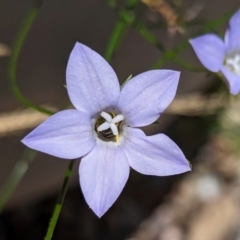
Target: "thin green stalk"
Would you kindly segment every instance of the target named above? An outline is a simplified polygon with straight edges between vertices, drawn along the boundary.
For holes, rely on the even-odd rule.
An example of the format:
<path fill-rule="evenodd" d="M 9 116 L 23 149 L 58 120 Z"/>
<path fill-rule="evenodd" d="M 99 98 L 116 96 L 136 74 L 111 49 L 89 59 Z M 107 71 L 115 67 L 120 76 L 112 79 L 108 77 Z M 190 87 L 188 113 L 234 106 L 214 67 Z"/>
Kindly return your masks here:
<path fill-rule="evenodd" d="M 129 27 L 129 24 L 132 20 L 133 15 L 129 14 L 129 10 L 134 8 L 139 1 L 140 0 L 129 0 L 126 2 L 126 6 L 124 10 L 120 10 L 122 13 L 124 17 L 120 17 L 117 22 L 113 30 L 108 43 L 104 56 L 104 57 L 108 62 L 112 58 L 114 54 L 117 50 L 125 35 Z M 108 3 L 112 8 L 117 9 L 118 7 L 118 5 L 116 1 L 114 0 L 108 0 Z"/>
<path fill-rule="evenodd" d="M 189 43 L 187 42 L 189 41 L 184 41 L 178 45 L 171 50 L 166 50 L 160 59 L 154 64 L 152 68 L 154 69 L 158 69 L 158 68 L 162 67 L 163 64 L 167 61 L 172 59 L 183 50 L 187 47 Z"/>
<path fill-rule="evenodd" d="M 151 44 L 161 51 L 165 51 L 165 48 L 161 42 L 147 29 L 144 25 L 137 21 L 134 21 L 132 24 L 132 25 L 138 32 L 141 36 Z"/>
<path fill-rule="evenodd" d="M 47 232 L 44 238 L 44 240 L 51 240 L 52 238 L 53 233 L 55 229 L 56 224 L 58 220 L 62 207 L 65 197 L 69 182 L 70 178 L 72 174 L 73 167 L 75 162 L 73 159 L 69 164 L 67 171 L 66 171 L 64 180 L 60 194 L 57 202 L 54 209 L 50 222 L 48 227 Z"/>
<path fill-rule="evenodd" d="M 128 0 L 126 4 L 126 8 L 131 10 L 132 9 L 139 3 L 139 0 Z"/>
<path fill-rule="evenodd" d="M 111 61 L 110 60 L 114 54 L 121 42 L 128 28 L 128 25 L 121 19 L 119 19 L 116 24 L 110 37 L 109 43 L 105 52 L 104 57 L 107 61 Z"/>
<path fill-rule="evenodd" d="M 12 53 L 10 56 L 7 70 L 7 74 L 9 79 L 11 89 L 16 98 L 24 105 L 29 108 L 32 108 L 40 112 L 51 115 L 53 112 L 35 104 L 25 98 L 20 91 L 16 83 L 16 74 L 17 64 L 19 57 L 20 53 L 26 38 L 37 16 L 41 6 L 42 2 L 41 0 L 40 0 L 32 6 L 28 11 L 17 33 L 13 43 L 12 49 Z"/>
<path fill-rule="evenodd" d="M 164 50 L 164 47 L 163 46 L 153 34 L 142 24 L 135 19 L 135 17 L 132 12 L 132 8 L 140 1 L 136 0 L 128 0 L 127 5 L 126 3 L 127 7 L 124 9 L 118 9 L 117 5 L 112 3 L 112 1 L 108 0 L 109 4 L 118 15 L 119 16 L 119 20 L 125 23 L 126 24 L 131 24 L 139 33 L 142 36 L 149 42 L 153 45 L 155 46 L 162 51 Z"/>
<path fill-rule="evenodd" d="M 16 163 L 5 184 L 4 185 L 0 193 L 0 213 L 1 213 L 12 194 L 20 182 L 22 178 L 26 172 L 29 166 L 35 157 L 37 152 L 30 149 L 26 149 L 23 154 L 19 161 Z"/>

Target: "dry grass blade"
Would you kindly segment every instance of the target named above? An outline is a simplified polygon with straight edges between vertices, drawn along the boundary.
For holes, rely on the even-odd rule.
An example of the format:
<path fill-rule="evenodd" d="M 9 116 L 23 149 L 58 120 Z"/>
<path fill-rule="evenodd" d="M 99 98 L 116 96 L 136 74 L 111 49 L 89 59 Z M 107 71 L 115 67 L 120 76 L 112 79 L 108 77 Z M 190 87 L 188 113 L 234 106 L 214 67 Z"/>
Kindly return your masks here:
<path fill-rule="evenodd" d="M 189 94 L 181 96 L 177 96 L 164 113 L 167 114 L 171 114 L 189 116 L 207 115 L 216 113 L 218 111 L 224 107 L 228 105 L 229 102 L 227 96 L 220 95 L 216 94 L 210 96 L 206 96 L 196 93 L 192 93 L 194 94 Z"/>

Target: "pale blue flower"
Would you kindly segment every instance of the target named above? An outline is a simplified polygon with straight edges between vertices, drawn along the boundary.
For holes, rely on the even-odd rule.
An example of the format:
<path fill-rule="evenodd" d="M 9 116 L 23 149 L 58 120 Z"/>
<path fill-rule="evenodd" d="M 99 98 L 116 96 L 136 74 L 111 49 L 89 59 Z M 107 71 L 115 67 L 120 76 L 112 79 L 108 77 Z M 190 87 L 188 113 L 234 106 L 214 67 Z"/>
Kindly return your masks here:
<path fill-rule="evenodd" d="M 142 130 L 135 128 L 148 125 L 156 121 L 175 96 L 180 74 L 179 72 L 168 70 L 154 70 L 143 73 L 133 78 L 127 82 L 121 91 L 117 77 L 110 65 L 98 54 L 89 48 L 77 42 L 69 58 L 66 74 L 68 95 L 76 109 L 62 111 L 50 117 L 21 141 L 30 148 L 62 158 L 71 159 L 82 157 L 79 169 L 80 183 L 85 199 L 97 216 L 101 217 L 117 199 L 126 183 L 129 176 L 130 167 L 141 173 L 150 175 L 163 176 L 182 173 L 190 170 L 188 162 L 177 145 L 164 134 L 159 134 L 152 136 L 146 136 Z"/>
<path fill-rule="evenodd" d="M 239 93 L 240 89 L 240 10 L 238 10 L 231 18 L 229 22 L 229 27 L 226 31 L 224 41 L 215 34 L 208 34 L 189 40 L 196 54 L 203 65 L 209 70 L 213 72 L 221 72 L 226 79 L 229 85 L 230 93 L 235 95 Z"/>

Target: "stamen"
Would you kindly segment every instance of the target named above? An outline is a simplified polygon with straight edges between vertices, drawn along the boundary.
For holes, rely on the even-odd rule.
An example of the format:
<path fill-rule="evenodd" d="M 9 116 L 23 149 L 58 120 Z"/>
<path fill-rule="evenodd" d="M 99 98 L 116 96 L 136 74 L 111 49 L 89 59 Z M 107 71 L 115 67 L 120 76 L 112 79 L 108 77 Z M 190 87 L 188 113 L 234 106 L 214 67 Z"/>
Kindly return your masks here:
<path fill-rule="evenodd" d="M 114 124 L 116 123 L 111 123 L 110 126 L 111 129 L 113 134 L 116 136 L 118 135 L 118 129 L 116 125 Z"/>
<path fill-rule="evenodd" d="M 225 66 L 232 72 L 238 76 L 240 76 L 240 54 L 238 53 L 236 53 L 236 54 L 232 56 L 228 56 L 225 61 Z"/>
<path fill-rule="evenodd" d="M 109 113 L 103 111 L 100 115 L 101 117 L 96 121 L 96 125 L 95 125 L 98 135 L 108 140 L 109 139 L 113 139 L 114 137 L 116 141 L 118 138 L 119 132 L 121 129 L 121 122 L 123 121 L 124 117 L 122 114 L 116 115 L 113 113 L 109 114 Z M 106 120 L 105 121 L 105 122 L 102 121 Z M 99 124 L 101 125 L 98 125 Z"/>
<path fill-rule="evenodd" d="M 124 118 L 125 117 L 121 114 L 120 114 L 116 116 L 112 119 L 112 123 L 117 123 L 123 120 Z"/>
<path fill-rule="evenodd" d="M 102 111 L 100 115 L 108 122 L 111 122 L 112 120 L 112 119 L 111 115 L 103 111 L 103 113 Z"/>
<path fill-rule="evenodd" d="M 106 130 L 110 128 L 110 126 L 109 122 L 105 122 L 101 124 L 97 129 L 98 131 L 102 131 Z"/>

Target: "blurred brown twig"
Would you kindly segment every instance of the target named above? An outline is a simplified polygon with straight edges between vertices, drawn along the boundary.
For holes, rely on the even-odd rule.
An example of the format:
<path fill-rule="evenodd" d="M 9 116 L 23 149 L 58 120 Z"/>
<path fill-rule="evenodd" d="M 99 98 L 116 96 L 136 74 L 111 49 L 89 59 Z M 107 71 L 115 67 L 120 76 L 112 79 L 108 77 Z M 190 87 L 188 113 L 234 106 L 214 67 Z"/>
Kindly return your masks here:
<path fill-rule="evenodd" d="M 0 43 L 0 57 L 6 57 L 10 55 L 11 54 L 11 50 L 10 49 L 6 44 Z"/>
<path fill-rule="evenodd" d="M 207 115 L 215 113 L 225 106 L 227 106 L 228 102 L 229 102 L 227 96 L 216 94 L 215 94 L 208 96 L 202 95 L 198 93 L 194 93 L 190 94 L 182 95 L 178 95 L 166 110 L 164 113 L 167 114 L 171 114 L 189 116 Z"/>
<path fill-rule="evenodd" d="M 44 120 L 49 117 L 45 114 L 36 111 L 31 109 L 26 109 L 22 110 L 17 110 L 10 112 L 0 114 L 0 137 L 1 137 L 20 131 L 33 128 L 35 127 L 44 121 Z"/>
<path fill-rule="evenodd" d="M 186 9 L 185 9 L 183 13 L 179 13 L 172 5 L 165 0 L 141 0 L 144 4 L 148 6 L 149 9 L 154 11 L 160 14 L 164 19 L 168 27 L 169 33 L 174 34 L 177 32 L 182 33 L 184 33 L 184 29 L 181 25 L 183 24 L 181 23 L 189 22 L 193 20 L 197 17 L 204 7 L 205 5 L 205 1 L 203 0 L 197 0 L 193 1 L 192 6 Z M 182 2 L 178 4 L 182 4 Z"/>
<path fill-rule="evenodd" d="M 177 96 L 171 104 L 164 113 L 166 114 L 183 115 L 187 116 L 206 115 L 215 113 L 228 104 L 227 98 L 223 96 L 219 95 L 204 96 L 195 92 L 194 94 L 188 94 L 181 96 Z M 17 110 L 0 114 L 0 137 L 15 133 L 15 132 L 33 128 L 35 127 L 45 120 L 45 119 L 49 117 L 45 114 L 29 109 L 22 110 Z M 57 109 L 54 107 L 49 107 L 48 105 L 48 109 Z"/>
<path fill-rule="evenodd" d="M 170 31 L 179 30 L 180 30 L 181 33 L 181 30 L 178 25 L 178 21 L 179 17 L 176 11 L 164 0 L 140 0 L 151 9 L 152 9 L 158 12 L 162 15 L 165 20 Z"/>

